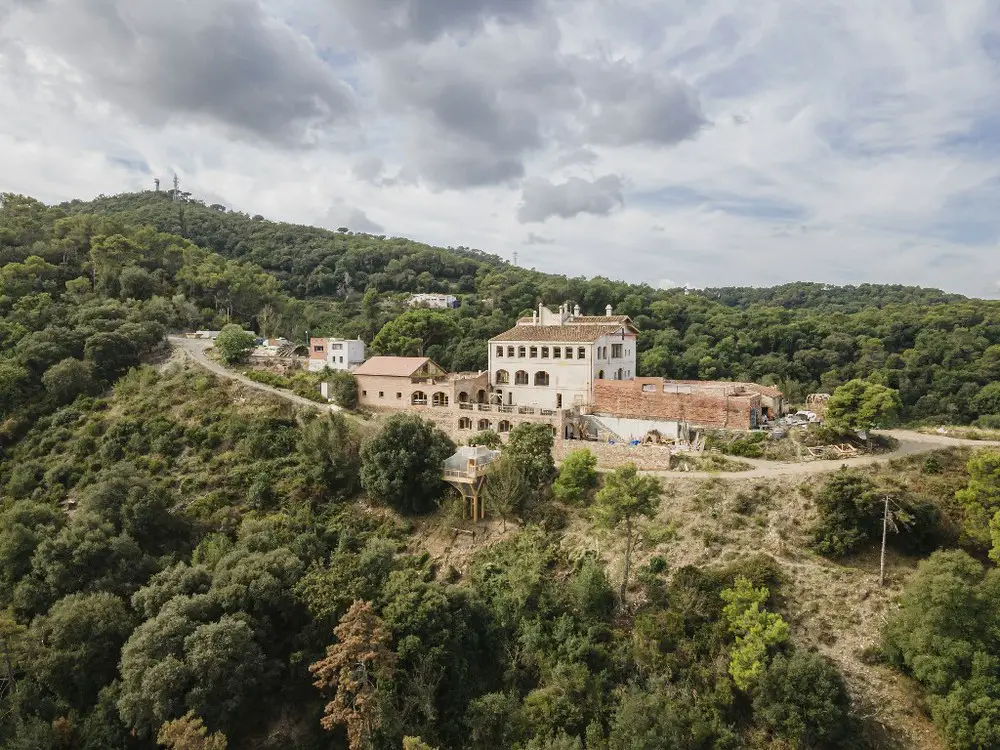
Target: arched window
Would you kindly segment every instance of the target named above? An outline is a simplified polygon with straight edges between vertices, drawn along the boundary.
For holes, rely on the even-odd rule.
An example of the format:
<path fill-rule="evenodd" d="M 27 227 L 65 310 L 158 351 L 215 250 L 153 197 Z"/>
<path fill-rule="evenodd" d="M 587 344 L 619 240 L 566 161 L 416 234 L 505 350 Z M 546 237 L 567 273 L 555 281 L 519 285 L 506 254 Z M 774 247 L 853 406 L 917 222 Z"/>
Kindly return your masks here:
<path fill-rule="evenodd" d="M 504 385 L 509 384 L 509 375 L 508 371 L 504 370 L 497 370 L 495 377 L 495 384 L 500 385 Z"/>
<path fill-rule="evenodd" d="M 476 400 L 478 404 L 485 404 L 487 396 L 486 395 L 486 391 L 482 389 L 477 391 L 477 396 Z"/>
<path fill-rule="evenodd" d="M 414 391 L 411 398 L 411 405 L 427 405 L 427 397 L 425 393 L 421 391 Z"/>
<path fill-rule="evenodd" d="M 433 394 L 432 401 L 432 405 L 436 407 L 447 407 L 449 404 L 449 398 L 447 394 L 443 392 L 437 392 Z"/>
<path fill-rule="evenodd" d="M 481 431 L 490 429 L 491 425 L 489 419 L 481 419 L 478 423 L 478 429 Z"/>
<path fill-rule="evenodd" d="M 619 380 L 623 380 L 624 378 L 624 370 L 621 368 L 619 368 L 617 374 L 617 379 Z"/>
<path fill-rule="evenodd" d="M 515 385 L 529 385 L 529 377 L 527 371 L 517 371 L 515 374 Z"/>
<path fill-rule="evenodd" d="M 511 427 L 511 423 L 507 420 L 503 420 L 498 423 L 497 431 L 500 433 L 506 433 L 510 432 Z"/>
<path fill-rule="evenodd" d="M 602 370 L 600 370 L 597 375 L 597 379 L 602 380 L 600 379 L 604 379 L 604 371 Z"/>
<path fill-rule="evenodd" d="M 464 417 L 459 420 L 459 430 L 472 430 L 472 422 L 471 418 Z"/>
<path fill-rule="evenodd" d="M 534 378 L 534 382 L 535 386 L 548 386 L 550 381 L 548 373 L 544 371 L 540 371 L 535 374 Z"/>
<path fill-rule="evenodd" d="M 458 394 L 458 399 L 459 403 L 468 403 L 469 399 L 469 395 L 463 391 Z"/>

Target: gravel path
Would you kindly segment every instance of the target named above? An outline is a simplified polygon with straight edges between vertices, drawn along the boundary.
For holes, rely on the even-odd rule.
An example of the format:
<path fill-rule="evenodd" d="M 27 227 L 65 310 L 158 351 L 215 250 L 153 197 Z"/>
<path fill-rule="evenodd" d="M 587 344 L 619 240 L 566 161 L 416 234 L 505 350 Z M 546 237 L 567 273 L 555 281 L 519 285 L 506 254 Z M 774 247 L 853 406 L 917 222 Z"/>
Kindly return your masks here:
<path fill-rule="evenodd" d="M 301 406 L 323 411 L 341 411 L 340 407 L 332 404 L 324 404 L 315 402 L 284 390 L 253 381 L 241 374 L 228 369 L 208 357 L 206 352 L 212 346 L 212 342 L 204 339 L 191 339 L 175 336 L 169 336 L 169 341 L 172 346 L 184 352 L 200 366 L 224 378 L 237 381 L 251 388 L 268 393 Z"/>
<path fill-rule="evenodd" d="M 753 465 L 753 469 L 739 472 L 705 471 L 647 471 L 642 473 L 661 477 L 690 478 L 711 478 L 716 477 L 739 478 L 761 478 L 816 475 L 835 471 L 842 466 L 864 466 L 886 462 L 899 457 L 923 453 L 943 448 L 967 446 L 978 447 L 1000 446 L 1000 441 L 969 440 L 905 430 L 886 430 L 878 433 L 895 438 L 899 444 L 894 451 L 883 454 L 836 460 L 818 460 L 799 462 L 785 462 L 760 459 L 740 458 L 733 459 Z"/>

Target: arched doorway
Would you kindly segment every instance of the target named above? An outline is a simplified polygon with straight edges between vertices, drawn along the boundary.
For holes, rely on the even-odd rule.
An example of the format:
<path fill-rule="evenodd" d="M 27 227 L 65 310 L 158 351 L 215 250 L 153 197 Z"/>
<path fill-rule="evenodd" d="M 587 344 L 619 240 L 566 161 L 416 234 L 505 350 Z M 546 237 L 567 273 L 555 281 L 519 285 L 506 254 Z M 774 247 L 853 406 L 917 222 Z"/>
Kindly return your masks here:
<path fill-rule="evenodd" d="M 478 404 L 486 404 L 487 398 L 486 391 L 481 389 L 477 393 L 476 400 Z"/>
<path fill-rule="evenodd" d="M 478 429 L 481 431 L 487 430 L 491 428 L 490 423 L 488 419 L 481 419 L 478 423 Z"/>
<path fill-rule="evenodd" d="M 449 399 L 446 393 L 442 392 L 437 392 L 433 394 L 432 401 L 432 405 L 435 407 L 447 407 L 449 404 Z"/>
<path fill-rule="evenodd" d="M 617 372 L 617 380 L 619 380 L 620 381 L 624 379 L 624 370 L 620 367 Z"/>
<path fill-rule="evenodd" d="M 469 399 L 469 395 L 463 391 L 458 394 L 458 402 L 462 404 L 468 403 Z"/>
<path fill-rule="evenodd" d="M 427 405 L 427 397 L 425 393 L 421 391 L 414 391 L 411 398 L 411 405 L 418 406 L 423 406 Z"/>

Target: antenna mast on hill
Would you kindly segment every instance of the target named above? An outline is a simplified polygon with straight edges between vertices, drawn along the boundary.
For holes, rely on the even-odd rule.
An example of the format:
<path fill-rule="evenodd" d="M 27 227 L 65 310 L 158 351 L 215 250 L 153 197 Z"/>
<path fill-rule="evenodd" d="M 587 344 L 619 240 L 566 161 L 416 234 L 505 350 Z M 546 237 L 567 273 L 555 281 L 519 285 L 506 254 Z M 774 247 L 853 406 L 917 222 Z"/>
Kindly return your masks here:
<path fill-rule="evenodd" d="M 516 266 L 518 262 L 518 255 L 517 251 L 513 251 L 513 264 Z"/>
<path fill-rule="evenodd" d="M 160 179 L 158 178 L 154 178 L 154 187 L 156 192 L 160 192 Z"/>
<path fill-rule="evenodd" d="M 180 201 L 179 178 L 175 172 L 173 179 L 173 199 L 176 203 Z"/>

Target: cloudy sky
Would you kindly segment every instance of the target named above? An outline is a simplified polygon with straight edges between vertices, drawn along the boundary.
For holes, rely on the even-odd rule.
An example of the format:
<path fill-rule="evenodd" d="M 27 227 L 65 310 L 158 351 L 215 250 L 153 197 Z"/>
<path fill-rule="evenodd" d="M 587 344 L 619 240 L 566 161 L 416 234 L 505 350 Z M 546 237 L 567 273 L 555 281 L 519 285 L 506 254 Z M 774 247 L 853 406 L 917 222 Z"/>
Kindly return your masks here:
<path fill-rule="evenodd" d="M 174 172 L 195 196 L 276 219 L 411 237 L 436 244 L 477 247 L 543 270 L 672 285 L 768 285 L 793 280 L 906 282 L 991 298 L 1000 294 L 1000 4 L 989 0 L 269 0 L 0 0 L 0 187 L 51 201 L 151 188 L 154 176 L 167 184 Z"/>

